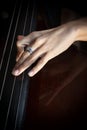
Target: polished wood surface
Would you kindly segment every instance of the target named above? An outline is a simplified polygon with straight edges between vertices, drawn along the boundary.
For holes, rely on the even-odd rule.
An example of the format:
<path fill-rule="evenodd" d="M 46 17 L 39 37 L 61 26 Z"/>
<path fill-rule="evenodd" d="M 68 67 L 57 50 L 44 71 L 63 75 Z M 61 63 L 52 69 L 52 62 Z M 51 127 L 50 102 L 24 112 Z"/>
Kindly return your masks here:
<path fill-rule="evenodd" d="M 48 130 L 53 129 L 53 130 L 57 129 L 57 130 L 69 128 L 69 130 L 79 128 L 83 129 L 87 128 L 86 122 L 87 122 L 87 75 L 87 54 L 82 49 L 82 45 L 79 51 L 75 45 L 72 45 L 67 51 L 48 62 L 40 72 L 29 80 L 30 81 L 29 88 L 27 104 L 27 107 L 25 112 L 26 114 L 24 118 L 25 119 L 25 123 L 23 125 L 23 130 L 33 130 L 37 129 L 43 130 L 41 129 Z M 0 59 L 1 59 L 3 48 L 4 45 L 0 44 Z M 39 29 L 45 29 L 43 25 L 42 20 L 39 24 Z M 7 39 L 2 37 L 2 31 L 0 31 L 1 37 L 0 36 L 0 41 L 4 43 L 4 39 Z M 13 127 L 11 122 L 13 121 L 9 120 L 9 124 Z M 6 27 L 4 33 L 7 30 Z M 14 88 L 18 89 L 17 86 Z M 14 100 L 15 98 L 17 96 L 14 96 Z M 15 104 L 14 107 L 15 109 Z M 13 120 L 13 115 L 12 118 Z"/>
<path fill-rule="evenodd" d="M 29 102 L 27 108 L 27 113 L 26 130 L 30 129 L 31 130 L 35 128 L 40 129 L 47 129 L 51 128 L 55 129 L 68 128 L 72 129 L 73 128 L 78 128 L 82 127 L 83 128 L 87 128 L 86 124 L 87 118 L 86 120 L 87 112 L 87 64 L 87 55 L 83 52 L 82 51 L 77 49 L 77 47 L 73 45 L 65 52 L 47 63 L 47 65 L 35 76 L 31 78 L 31 84 L 29 98 Z"/>
<path fill-rule="evenodd" d="M 26 130 L 36 130 L 34 129 L 43 130 L 51 130 L 49 129 L 55 130 L 59 130 L 70 129 L 68 130 L 75 129 L 86 129 L 87 127 L 87 100 L 87 43 L 80 42 L 76 42 L 66 51 L 53 59 L 47 63 L 41 71 L 37 74 L 34 77 L 30 78 L 30 88 L 27 106 L 27 110 L 26 108 L 27 113 L 25 122 L 24 127 L 25 125 Z M 44 25 L 43 21 L 39 21 L 39 29 L 45 29 L 43 25 Z"/>

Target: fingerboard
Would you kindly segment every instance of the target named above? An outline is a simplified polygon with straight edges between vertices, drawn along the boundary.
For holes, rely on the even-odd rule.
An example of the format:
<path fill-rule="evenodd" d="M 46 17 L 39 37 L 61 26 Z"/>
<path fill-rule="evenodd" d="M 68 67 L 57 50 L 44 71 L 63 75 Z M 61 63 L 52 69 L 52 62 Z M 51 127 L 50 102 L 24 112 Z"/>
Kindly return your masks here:
<path fill-rule="evenodd" d="M 8 1 L 10 2 L 5 4 L 5 5 L 7 4 L 7 11 L 8 11 L 7 15 L 5 11 L 3 11 L 3 6 L 1 11 L 2 17 L 2 19 L 8 18 L 6 19 L 8 19 L 6 23 L 7 23 L 7 27 L 5 28 L 6 24 L 2 22 L 2 30 L 6 33 L 1 34 L 5 36 L 5 37 L 0 44 L 1 48 L 0 61 L 0 130 L 20 130 L 22 129 L 22 125 L 25 117 L 26 112 L 27 96 L 29 94 L 29 90 L 30 84 L 29 86 L 30 80 L 30 79 L 27 74 L 27 71 L 26 71 L 20 75 L 21 76 L 16 77 L 11 74 L 13 68 L 16 62 L 15 60 L 16 58 L 16 46 L 17 36 L 20 35 L 26 35 L 30 33 L 36 29 L 36 12 L 35 1 L 33 0 L 29 1 L 31 0 L 19 0 L 14 1 Z M 2 3 L 4 4 L 4 2 Z M 11 6 L 12 4 L 12 8 Z M 1 20 L 3 21 L 5 20 Z M 6 29 L 8 30 L 5 30 Z"/>

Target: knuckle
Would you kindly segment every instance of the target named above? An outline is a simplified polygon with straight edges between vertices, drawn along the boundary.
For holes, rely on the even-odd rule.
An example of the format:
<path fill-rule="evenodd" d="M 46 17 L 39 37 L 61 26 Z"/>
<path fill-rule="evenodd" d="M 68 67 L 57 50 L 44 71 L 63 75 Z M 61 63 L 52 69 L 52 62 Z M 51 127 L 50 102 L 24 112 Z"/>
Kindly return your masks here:
<path fill-rule="evenodd" d="M 27 67 L 31 65 L 34 61 L 34 59 L 27 59 L 26 61 L 22 63 L 22 67 Z"/>
<path fill-rule="evenodd" d="M 22 60 L 23 59 L 26 57 L 25 52 L 22 56 Z"/>
<path fill-rule="evenodd" d="M 17 40 L 16 45 L 19 45 L 19 41 L 18 42 Z"/>
<path fill-rule="evenodd" d="M 29 61 L 30 64 L 34 63 L 35 59 L 33 56 Z"/>
<path fill-rule="evenodd" d="M 39 38 L 36 38 L 35 40 L 35 44 L 38 44 L 39 42 Z"/>
<path fill-rule="evenodd" d="M 34 37 L 36 35 L 36 31 L 34 31 L 29 34 Z"/>
<path fill-rule="evenodd" d="M 28 64 L 28 62 L 23 62 L 21 66 L 21 68 L 25 68 Z"/>
<path fill-rule="evenodd" d="M 37 37 L 39 38 L 36 38 L 35 42 L 38 44 L 39 44 L 43 43 L 44 39 L 41 37 Z"/>
<path fill-rule="evenodd" d="M 46 58 L 44 56 L 40 61 L 41 64 L 46 63 Z"/>
<path fill-rule="evenodd" d="M 21 46 L 20 45 L 20 42 L 18 40 L 16 43 L 17 47 Z"/>

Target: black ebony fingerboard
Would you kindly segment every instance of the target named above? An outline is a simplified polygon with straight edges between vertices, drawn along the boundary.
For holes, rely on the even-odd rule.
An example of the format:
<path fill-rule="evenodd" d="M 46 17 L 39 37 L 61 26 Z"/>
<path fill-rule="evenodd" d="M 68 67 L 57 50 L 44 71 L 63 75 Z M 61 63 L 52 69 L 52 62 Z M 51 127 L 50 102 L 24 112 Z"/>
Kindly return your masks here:
<path fill-rule="evenodd" d="M 25 117 L 27 100 L 27 96 L 29 93 L 29 84 L 30 80 L 27 74 L 27 71 L 20 75 L 21 76 L 16 77 L 11 74 L 13 68 L 16 62 L 15 63 L 16 53 L 16 47 L 17 35 L 26 35 L 35 30 L 36 26 L 36 12 L 35 1 L 33 0 L 16 0 L 14 1 L 4 1 L 2 5 L 1 12 L 2 25 L 0 25 L 1 29 L 3 32 L 4 33 L 0 32 L 2 34 L 0 45 L 1 46 L 0 63 L 0 130 L 20 130 L 22 129 L 22 125 Z M 3 11 L 4 5 L 3 7 L 4 3 L 7 9 L 8 10 Z M 7 22 L 7 27 L 6 25 Z M 1 40 L 2 39 L 3 37 L 3 40 Z"/>

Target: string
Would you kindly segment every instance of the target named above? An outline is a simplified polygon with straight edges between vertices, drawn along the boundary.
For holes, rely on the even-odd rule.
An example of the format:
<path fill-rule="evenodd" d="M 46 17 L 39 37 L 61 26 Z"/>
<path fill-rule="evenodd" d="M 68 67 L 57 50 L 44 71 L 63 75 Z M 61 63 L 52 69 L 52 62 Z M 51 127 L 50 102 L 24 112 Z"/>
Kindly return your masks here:
<path fill-rule="evenodd" d="M 21 96 L 23 85 L 24 77 L 24 73 L 23 73 L 21 86 L 19 98 L 17 110 L 15 122 L 15 125 L 14 130 L 16 129 L 17 123 L 18 114 L 20 103 Z M 31 20 L 29 33 L 30 32 L 31 32 L 33 20 L 34 12 L 34 6 L 33 8 Z M 23 31 L 23 33 L 24 33 L 24 32 Z"/>
<path fill-rule="evenodd" d="M 4 130 L 5 130 L 7 125 L 8 119 L 9 114 L 11 105 L 13 94 L 15 85 L 16 79 L 16 77 L 14 77 L 13 86 L 12 85 L 12 90 L 9 103 L 7 112 L 6 119 L 4 127 Z M 18 23 L 20 14 L 22 6 L 22 1 L 19 8 L 19 12 L 17 18 L 17 25 Z M 15 33 L 14 32 L 14 34 L 15 34 Z"/>
<path fill-rule="evenodd" d="M 10 60 L 12 49 L 15 37 L 16 32 L 19 19 L 21 8 L 22 2 L 19 9 L 19 12 L 17 18 L 16 24 L 14 32 L 11 46 L 8 58 L 7 65 L 5 72 L 5 73 L 2 86 L 0 94 L 0 100 L 1 100 L 4 88 L 4 86 L 6 78 L 8 68 Z"/>
<path fill-rule="evenodd" d="M 16 1 L 13 12 L 10 24 L 7 36 L 4 49 L 3 52 L 1 61 L 0 66 L 0 70 L 1 70 L 4 57 L 6 50 L 7 45 L 10 34 L 12 26 L 13 21 L 16 8 L 17 0 Z"/>
<path fill-rule="evenodd" d="M 4 130 L 6 130 L 7 122 L 8 122 L 8 118 L 10 110 L 12 100 L 14 89 L 16 78 L 15 76 L 13 83 L 12 91 L 11 94 L 9 104 L 7 112 L 6 119 L 4 127 Z"/>

